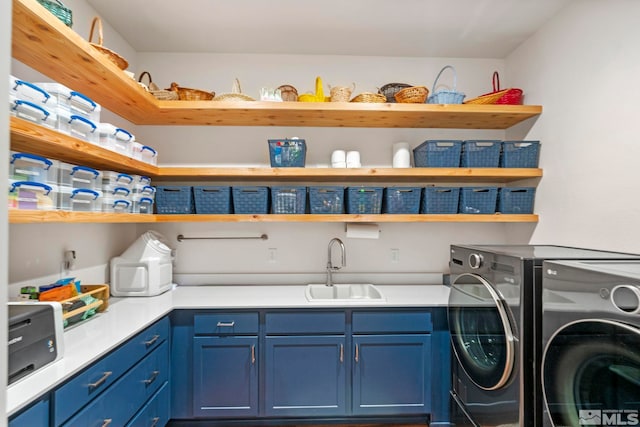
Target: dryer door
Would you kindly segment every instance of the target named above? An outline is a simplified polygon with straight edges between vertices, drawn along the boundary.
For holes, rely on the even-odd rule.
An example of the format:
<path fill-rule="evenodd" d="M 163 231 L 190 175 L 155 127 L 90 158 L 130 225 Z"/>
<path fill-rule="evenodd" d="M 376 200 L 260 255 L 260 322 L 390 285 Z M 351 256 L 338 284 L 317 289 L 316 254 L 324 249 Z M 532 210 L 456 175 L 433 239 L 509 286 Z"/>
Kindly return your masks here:
<path fill-rule="evenodd" d="M 472 381 L 479 387 L 485 390 L 498 390 L 508 383 L 516 364 L 516 357 L 514 333 L 515 329 L 509 316 L 507 304 L 489 282 L 476 274 L 463 274 L 455 278 L 451 286 L 448 311 L 449 327 L 453 349 L 458 362 Z"/>
<path fill-rule="evenodd" d="M 545 350 L 543 360 L 543 387 L 548 418 L 555 426 L 568 425 L 640 425 L 640 330 L 636 327 L 621 322 L 597 319 L 588 319 L 570 323 L 562 327 L 552 336 Z"/>

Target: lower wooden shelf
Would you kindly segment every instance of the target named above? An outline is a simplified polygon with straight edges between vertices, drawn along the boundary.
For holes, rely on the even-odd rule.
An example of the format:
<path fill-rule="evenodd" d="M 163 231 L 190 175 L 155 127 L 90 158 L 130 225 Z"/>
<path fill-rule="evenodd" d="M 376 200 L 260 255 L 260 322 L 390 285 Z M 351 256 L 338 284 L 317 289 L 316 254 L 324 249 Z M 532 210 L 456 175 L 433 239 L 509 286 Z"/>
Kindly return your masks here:
<path fill-rule="evenodd" d="M 505 223 L 538 223 L 538 214 L 532 214 L 447 214 L 373 214 L 369 215 L 359 214 L 336 214 L 332 215 L 312 214 L 283 215 L 279 214 L 252 214 L 248 215 L 238 214 L 205 215 L 207 214 L 163 215 L 135 214 L 87 212 L 51 211 L 23 210 L 9 210 L 9 224 L 57 223 L 159 223 L 182 222 L 335 222 L 413 223 L 424 222 Z"/>

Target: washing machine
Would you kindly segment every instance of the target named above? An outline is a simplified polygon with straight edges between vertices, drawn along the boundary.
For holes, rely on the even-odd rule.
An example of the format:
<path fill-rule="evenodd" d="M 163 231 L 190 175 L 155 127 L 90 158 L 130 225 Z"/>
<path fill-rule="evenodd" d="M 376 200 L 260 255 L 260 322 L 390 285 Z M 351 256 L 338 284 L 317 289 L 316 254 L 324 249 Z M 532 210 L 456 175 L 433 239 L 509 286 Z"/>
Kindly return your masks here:
<path fill-rule="evenodd" d="M 549 245 L 452 245 L 450 257 L 451 286 L 448 307 L 448 318 L 452 349 L 452 387 L 450 393 L 451 421 L 454 426 L 542 426 L 541 342 L 542 284 L 542 265 L 544 260 L 624 259 L 640 261 L 640 255 Z"/>
<path fill-rule="evenodd" d="M 577 426 L 590 425 L 627 426 L 640 425 L 640 261 L 563 261 L 543 263 L 543 344 L 542 375 L 544 403 L 544 426 Z"/>

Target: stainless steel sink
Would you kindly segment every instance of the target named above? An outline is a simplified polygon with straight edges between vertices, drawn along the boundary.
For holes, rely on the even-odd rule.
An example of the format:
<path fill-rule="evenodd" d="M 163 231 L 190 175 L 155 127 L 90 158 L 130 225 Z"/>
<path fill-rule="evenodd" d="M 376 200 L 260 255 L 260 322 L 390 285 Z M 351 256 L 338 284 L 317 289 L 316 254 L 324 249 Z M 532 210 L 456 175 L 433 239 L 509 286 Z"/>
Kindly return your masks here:
<path fill-rule="evenodd" d="M 334 284 L 332 287 L 325 284 L 309 284 L 305 290 L 305 294 L 308 301 L 313 302 L 380 302 L 386 300 L 378 288 L 371 284 Z"/>

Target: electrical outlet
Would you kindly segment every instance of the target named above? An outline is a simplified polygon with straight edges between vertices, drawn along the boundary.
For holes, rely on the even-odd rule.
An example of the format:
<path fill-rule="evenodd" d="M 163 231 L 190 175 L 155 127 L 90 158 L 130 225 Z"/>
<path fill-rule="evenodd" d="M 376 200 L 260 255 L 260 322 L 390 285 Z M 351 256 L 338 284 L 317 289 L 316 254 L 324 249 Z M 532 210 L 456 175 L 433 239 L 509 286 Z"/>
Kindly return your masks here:
<path fill-rule="evenodd" d="M 392 248 L 391 251 L 391 263 L 395 263 L 393 264 L 399 263 L 399 249 L 397 248 Z"/>
<path fill-rule="evenodd" d="M 268 262 L 271 263 L 276 263 L 277 261 L 277 248 L 268 248 Z"/>

